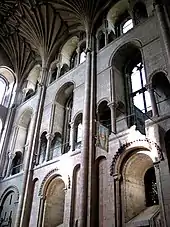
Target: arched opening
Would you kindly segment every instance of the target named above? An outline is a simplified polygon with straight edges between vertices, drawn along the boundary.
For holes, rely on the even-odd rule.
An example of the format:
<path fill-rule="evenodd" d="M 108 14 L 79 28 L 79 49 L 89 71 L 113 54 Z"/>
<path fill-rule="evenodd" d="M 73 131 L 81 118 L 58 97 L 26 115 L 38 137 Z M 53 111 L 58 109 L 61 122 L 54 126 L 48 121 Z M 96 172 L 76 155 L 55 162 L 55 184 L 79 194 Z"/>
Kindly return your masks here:
<path fill-rule="evenodd" d="M 82 42 L 80 46 L 80 63 L 79 61 L 80 64 L 86 61 L 86 51 L 85 53 L 86 47 L 86 42 Z"/>
<path fill-rule="evenodd" d="M 49 184 L 46 193 L 46 199 L 44 209 L 44 227 L 55 227 L 61 225 L 64 221 L 64 214 L 65 196 L 65 190 L 64 192 L 65 185 L 62 179 L 58 178 L 54 178 Z"/>
<path fill-rule="evenodd" d="M 147 17 L 148 19 L 148 16 L 145 4 L 142 2 L 137 2 L 134 7 L 133 10 L 133 12 L 135 24 L 138 24 L 146 20 Z"/>
<path fill-rule="evenodd" d="M 115 38 L 115 35 L 113 31 L 108 31 L 108 44 L 112 42 Z"/>
<path fill-rule="evenodd" d="M 124 34 L 129 31 L 129 30 L 133 28 L 133 22 L 129 12 L 129 1 L 127 0 L 121 0 L 114 4 L 114 5 L 109 11 L 107 16 L 108 26 L 112 30 L 114 31 L 116 37 L 118 37 L 123 34 Z"/>
<path fill-rule="evenodd" d="M 152 206 L 158 204 L 158 197 L 157 186 L 155 172 L 154 167 L 152 167 L 148 169 L 145 174 L 144 179 L 145 191 L 146 205 L 147 207 Z"/>
<path fill-rule="evenodd" d="M 58 67 L 56 67 L 51 71 L 51 75 L 50 84 L 55 81 L 57 77 Z"/>
<path fill-rule="evenodd" d="M 15 192 L 16 191 L 10 190 L 6 192 L 6 194 L 3 199 L 1 203 L 0 210 L 0 226 L 10 226 L 10 227 L 14 226 L 16 214 L 18 201 L 17 200 L 17 196 Z"/>
<path fill-rule="evenodd" d="M 10 69 L 4 66 L 1 66 L 0 69 L 0 91 L 1 89 L 0 96 L 0 104 L 6 107 L 8 107 L 12 104 L 14 97 L 14 92 L 16 83 L 16 79 L 13 71 Z"/>
<path fill-rule="evenodd" d="M 30 72 L 27 78 L 24 82 L 22 88 L 23 86 L 23 92 L 24 94 L 23 101 L 25 101 L 31 98 L 36 92 L 39 79 L 40 79 L 41 67 L 40 65 L 36 65 Z"/>
<path fill-rule="evenodd" d="M 47 132 L 46 131 L 42 133 L 40 139 L 40 145 L 39 160 L 39 164 L 43 163 L 45 161 L 46 155 L 47 144 L 47 140 L 46 135 L 47 137 Z"/>
<path fill-rule="evenodd" d="M 76 36 L 74 36 L 68 40 L 64 45 L 62 48 L 61 53 L 60 60 L 60 64 L 61 66 L 67 65 L 67 67 L 65 66 L 65 70 L 63 74 L 63 72 L 61 73 L 60 71 L 60 76 L 67 72 L 71 69 L 75 67 L 76 67 L 76 66 L 78 62 L 78 54 L 77 50 L 79 41 L 79 38 Z"/>
<path fill-rule="evenodd" d="M 154 94 L 158 109 L 159 114 L 161 115 L 166 113 L 169 112 L 170 106 L 170 85 L 169 81 L 166 76 L 163 72 L 159 72 L 154 75 L 152 79 L 152 87 L 154 91 Z"/>
<path fill-rule="evenodd" d="M 102 49 L 105 45 L 105 35 L 103 31 L 102 30 L 98 32 L 98 50 Z"/>
<path fill-rule="evenodd" d="M 55 113 L 56 115 L 56 119 L 57 119 L 54 125 L 54 130 L 61 134 L 62 140 L 62 154 L 65 153 L 67 153 L 70 149 L 71 144 L 70 143 L 70 136 L 71 124 L 70 126 L 72 114 L 73 100 L 73 93 L 74 87 L 73 83 L 69 82 L 68 82 L 60 88 L 59 92 L 57 93 L 56 100 L 56 109 Z M 60 118 L 57 117 L 60 116 Z"/>
<path fill-rule="evenodd" d="M 77 149 L 75 148 L 79 148 L 81 147 L 82 137 L 82 118 L 83 116 L 81 112 L 76 118 L 74 124 L 74 148 Z"/>
<path fill-rule="evenodd" d="M 24 102 L 25 101 L 26 101 L 31 98 L 34 94 L 34 93 L 33 89 L 29 89 L 26 94 Z"/>
<path fill-rule="evenodd" d="M 77 66 L 78 59 L 78 55 L 76 50 L 75 50 L 72 55 L 70 61 L 70 69 L 72 69 Z"/>
<path fill-rule="evenodd" d="M 138 130 L 143 134 L 145 134 L 145 121 L 151 114 L 151 104 L 150 97 L 149 93 L 146 88 L 146 77 L 143 63 L 141 53 L 137 46 L 131 43 L 127 43 L 118 50 L 113 59 L 113 65 L 115 68 L 114 73 L 116 84 L 121 84 L 122 88 L 115 86 L 116 91 L 119 95 L 118 94 L 117 100 L 125 106 L 126 106 L 127 121 L 128 127 L 130 127 L 135 124 Z"/>
<path fill-rule="evenodd" d="M 60 71 L 60 77 L 69 71 L 69 66 L 67 64 L 63 64 L 63 65 Z"/>
<path fill-rule="evenodd" d="M 124 163 L 122 167 L 122 177 L 123 179 L 121 183 L 121 196 L 123 201 L 122 204 L 122 213 L 123 211 L 122 218 L 124 223 L 128 223 L 130 227 L 133 222 L 134 226 L 138 226 L 139 222 L 138 216 L 139 214 L 141 218 L 140 223 L 144 222 L 149 223 L 151 218 L 155 215 L 159 208 L 158 203 L 158 199 L 157 186 L 155 172 L 153 165 L 153 160 L 152 162 L 151 158 L 145 153 L 150 151 L 148 151 L 138 150 L 140 151 L 133 152 Z"/>
<path fill-rule="evenodd" d="M 62 138 L 60 133 L 56 132 L 54 135 L 54 137 L 51 143 L 50 154 L 50 158 L 48 159 L 52 159 L 60 156 L 61 155 L 62 143 Z"/>
<path fill-rule="evenodd" d="M 100 123 L 101 124 L 106 127 L 109 131 L 110 134 L 111 132 L 111 112 L 109 106 L 108 108 L 108 103 L 107 101 L 103 101 L 99 104 L 98 109 L 98 119 Z"/>
<path fill-rule="evenodd" d="M 17 152 L 16 151 L 15 156 L 12 162 L 11 175 L 14 175 L 20 172 L 22 168 L 23 158 L 23 157 L 21 152 Z"/>
<path fill-rule="evenodd" d="M 24 165 L 25 153 L 26 147 L 27 147 L 29 143 L 31 127 L 32 111 L 31 109 L 26 109 L 21 115 L 18 121 L 17 132 L 15 143 L 14 151 L 20 151 L 22 155 L 22 162 Z"/>
<path fill-rule="evenodd" d="M 169 168 L 170 171 L 170 130 L 168 130 L 165 134 L 164 140 L 165 142 L 166 154 L 168 162 Z"/>

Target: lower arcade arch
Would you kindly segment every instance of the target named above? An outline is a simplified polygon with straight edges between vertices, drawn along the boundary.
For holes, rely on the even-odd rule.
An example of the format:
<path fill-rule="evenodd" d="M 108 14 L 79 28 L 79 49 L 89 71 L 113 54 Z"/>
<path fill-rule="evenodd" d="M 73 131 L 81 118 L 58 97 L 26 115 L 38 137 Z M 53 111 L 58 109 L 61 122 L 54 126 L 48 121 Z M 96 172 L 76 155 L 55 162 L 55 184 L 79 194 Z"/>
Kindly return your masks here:
<path fill-rule="evenodd" d="M 7 226 L 14 227 L 17 210 L 19 198 L 19 193 L 18 189 L 14 186 L 10 186 L 12 187 L 7 188 L 2 195 L 0 199 L 0 226 Z"/>
<path fill-rule="evenodd" d="M 119 173 L 116 179 L 115 183 L 116 193 L 115 198 L 117 206 L 117 225 L 118 223 L 122 226 L 130 227 L 133 226 L 140 226 L 143 221 L 150 223 L 151 218 L 156 214 L 159 214 L 159 204 L 157 183 L 155 171 L 153 161 L 149 155 L 151 152 L 146 150 L 142 150 L 138 149 L 140 150 L 133 151 L 122 159 L 121 165 L 119 165 Z"/>
<path fill-rule="evenodd" d="M 53 178 L 52 178 L 45 190 L 44 196 L 45 200 L 43 206 L 43 219 L 41 224 L 40 222 L 40 226 L 47 227 L 55 227 L 59 226 L 64 223 L 64 215 L 65 197 L 65 184 L 63 180 L 59 177 L 57 176 Z"/>

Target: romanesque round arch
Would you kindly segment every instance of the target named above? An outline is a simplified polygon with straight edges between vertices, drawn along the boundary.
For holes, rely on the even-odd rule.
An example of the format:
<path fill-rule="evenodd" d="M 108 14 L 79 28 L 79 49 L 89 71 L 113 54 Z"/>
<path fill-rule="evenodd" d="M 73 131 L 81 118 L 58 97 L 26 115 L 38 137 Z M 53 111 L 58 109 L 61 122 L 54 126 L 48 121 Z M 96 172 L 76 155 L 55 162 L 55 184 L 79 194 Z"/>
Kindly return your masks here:
<path fill-rule="evenodd" d="M 151 149 L 153 148 L 157 151 L 158 157 L 153 157 L 155 158 L 153 161 L 153 162 L 160 161 L 164 159 L 162 150 L 156 142 L 149 140 L 151 139 L 146 138 L 144 139 L 139 139 L 129 142 L 123 144 L 118 150 L 114 156 L 112 160 L 112 162 L 110 168 L 110 175 L 113 176 L 115 175 L 113 174 L 118 174 L 121 166 L 122 162 L 126 156 L 135 150 L 139 150 L 144 149 L 147 151 L 151 153 Z"/>
<path fill-rule="evenodd" d="M 11 185 L 11 186 L 5 189 L 0 198 L 0 204 L 2 204 L 5 198 L 10 192 L 14 192 L 16 195 L 16 202 L 20 201 L 19 200 L 19 192 L 18 188 L 14 185 Z"/>
<path fill-rule="evenodd" d="M 131 40 L 127 40 L 122 43 L 115 49 L 111 55 L 108 63 L 108 67 L 112 67 L 113 63 L 113 60 L 117 53 L 119 53 L 119 51 L 127 45 L 132 45 L 136 48 L 140 50 L 142 58 L 143 60 L 143 54 L 141 50 L 142 44 L 141 40 L 137 39 L 129 39 Z"/>

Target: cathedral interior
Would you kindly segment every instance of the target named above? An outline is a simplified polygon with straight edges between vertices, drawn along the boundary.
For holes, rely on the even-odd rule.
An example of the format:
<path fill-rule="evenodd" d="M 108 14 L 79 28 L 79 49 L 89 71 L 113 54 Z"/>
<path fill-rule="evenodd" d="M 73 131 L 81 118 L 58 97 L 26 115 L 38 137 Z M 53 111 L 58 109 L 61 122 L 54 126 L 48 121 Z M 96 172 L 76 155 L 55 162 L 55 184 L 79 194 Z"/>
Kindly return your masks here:
<path fill-rule="evenodd" d="M 0 0 L 0 7 L 0 227 L 170 227 L 170 46 L 170 4 L 168 0 Z"/>

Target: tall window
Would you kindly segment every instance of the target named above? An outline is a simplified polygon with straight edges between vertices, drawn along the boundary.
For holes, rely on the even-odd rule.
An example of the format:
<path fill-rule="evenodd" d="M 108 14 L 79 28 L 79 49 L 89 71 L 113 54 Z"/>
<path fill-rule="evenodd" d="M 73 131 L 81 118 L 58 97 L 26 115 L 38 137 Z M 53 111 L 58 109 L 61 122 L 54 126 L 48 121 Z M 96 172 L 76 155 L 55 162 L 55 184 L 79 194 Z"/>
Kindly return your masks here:
<path fill-rule="evenodd" d="M 133 98 L 133 102 L 134 106 L 135 106 L 144 113 L 146 113 L 151 110 L 151 104 L 149 92 L 147 91 L 145 87 L 146 83 L 146 79 L 144 70 L 143 65 L 142 63 L 138 63 L 133 69 L 131 74 L 131 78 L 132 92 L 131 94 Z"/>

